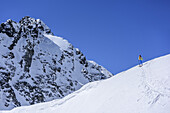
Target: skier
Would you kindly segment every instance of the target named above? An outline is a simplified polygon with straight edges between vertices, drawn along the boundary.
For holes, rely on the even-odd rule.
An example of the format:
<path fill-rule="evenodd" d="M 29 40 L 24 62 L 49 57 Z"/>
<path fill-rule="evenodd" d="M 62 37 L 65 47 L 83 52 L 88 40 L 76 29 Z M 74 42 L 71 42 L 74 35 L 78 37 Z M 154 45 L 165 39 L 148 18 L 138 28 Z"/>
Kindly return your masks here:
<path fill-rule="evenodd" d="M 143 62 L 142 64 L 143 59 L 141 55 L 139 55 L 138 59 L 139 63 L 139 67 L 143 66 Z"/>

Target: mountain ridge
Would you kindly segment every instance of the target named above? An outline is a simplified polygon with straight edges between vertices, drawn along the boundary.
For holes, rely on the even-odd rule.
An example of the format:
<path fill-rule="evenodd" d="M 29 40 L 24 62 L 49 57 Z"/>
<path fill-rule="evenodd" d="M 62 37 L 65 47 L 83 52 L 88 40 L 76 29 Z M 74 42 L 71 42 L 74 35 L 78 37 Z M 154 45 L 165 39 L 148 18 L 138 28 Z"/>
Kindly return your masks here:
<path fill-rule="evenodd" d="M 0 25 L 0 61 L 1 59 L 0 66 L 0 110 L 11 109 L 15 107 L 35 104 L 37 103 L 49 101 L 54 99 L 61 98 L 77 90 L 85 84 L 94 81 L 108 78 L 114 75 L 108 71 L 100 65 L 89 62 L 84 55 L 78 48 L 74 48 L 68 41 L 60 37 L 54 36 L 49 27 L 43 23 L 40 19 L 35 19 L 27 16 L 23 17 L 19 23 L 15 22 L 10 19 Z"/>
<path fill-rule="evenodd" d="M 42 103 L 31 106 L 16 108 L 10 111 L 1 111 L 1 113 L 20 113 L 24 111 L 26 113 L 45 113 L 49 112 L 58 113 L 115 113 L 113 112 L 120 113 L 169 113 L 170 111 L 169 107 L 170 103 L 170 70 L 169 72 L 170 64 L 169 65 L 170 57 L 170 53 L 168 55 L 153 59 L 144 63 L 143 67 L 136 66 L 120 73 L 110 78 L 105 80 L 92 82 L 85 85 L 77 91 L 63 98 L 64 99 L 54 100 L 50 102 Z"/>

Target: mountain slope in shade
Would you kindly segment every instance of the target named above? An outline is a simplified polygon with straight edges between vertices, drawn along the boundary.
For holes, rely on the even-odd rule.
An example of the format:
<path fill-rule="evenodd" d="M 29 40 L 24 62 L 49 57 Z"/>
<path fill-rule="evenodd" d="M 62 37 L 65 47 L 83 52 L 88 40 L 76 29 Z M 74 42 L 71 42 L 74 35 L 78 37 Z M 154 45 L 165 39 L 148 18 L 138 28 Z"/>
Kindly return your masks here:
<path fill-rule="evenodd" d="M 40 19 L 35 19 L 27 16 L 23 18 L 19 23 L 15 22 L 10 19 L 0 25 L 0 110 L 8 110 L 20 106 L 31 105 L 37 103 L 45 102 L 61 98 L 79 89 L 85 84 L 89 82 L 105 79 L 113 76 L 111 73 L 101 66 L 95 63 L 86 60 L 86 58 L 79 49 L 75 48 L 66 40 L 60 37 L 54 36 L 48 26 L 43 23 Z"/>
<path fill-rule="evenodd" d="M 170 113 L 170 63 L 169 65 L 170 59 L 170 54 L 168 55 L 154 59 L 145 63 L 143 67 L 136 66 L 126 71 L 122 72 L 118 74 L 113 77 L 106 80 L 93 82 L 94 83 L 89 83 L 84 86 L 79 90 L 67 96 L 62 99 L 52 101 L 31 106 L 17 108 L 10 111 L 1 111 L 1 113 L 40 113 L 46 113 L 50 112 L 57 113 Z"/>

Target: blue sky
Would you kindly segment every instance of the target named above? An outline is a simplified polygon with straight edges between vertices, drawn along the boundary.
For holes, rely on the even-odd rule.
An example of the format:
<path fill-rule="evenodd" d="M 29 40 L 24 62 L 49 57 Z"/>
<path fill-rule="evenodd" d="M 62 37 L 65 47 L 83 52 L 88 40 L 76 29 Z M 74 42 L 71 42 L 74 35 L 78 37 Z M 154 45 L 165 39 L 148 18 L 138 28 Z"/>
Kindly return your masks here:
<path fill-rule="evenodd" d="M 52 31 L 55 35 L 60 36 L 66 39 L 76 47 L 80 49 L 85 55 L 87 59 L 95 61 L 99 64 L 103 66 L 114 74 L 118 73 L 131 67 L 137 65 L 138 61 L 137 60 L 138 55 L 141 54 L 145 61 L 170 53 L 170 0 L 6 0 L 1 1 L 1 5 L 0 16 L 1 14 L 0 23 L 4 22 L 10 18 L 13 20 L 18 22 L 22 17 L 26 16 L 30 16 L 37 19 L 39 18 L 50 27 Z"/>

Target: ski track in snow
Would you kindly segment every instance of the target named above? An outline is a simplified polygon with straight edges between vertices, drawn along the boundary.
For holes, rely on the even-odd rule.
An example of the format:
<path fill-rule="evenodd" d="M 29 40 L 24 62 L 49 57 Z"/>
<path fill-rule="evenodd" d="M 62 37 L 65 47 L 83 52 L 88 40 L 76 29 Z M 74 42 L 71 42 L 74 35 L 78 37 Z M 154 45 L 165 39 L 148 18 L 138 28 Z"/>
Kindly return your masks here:
<path fill-rule="evenodd" d="M 145 67 L 141 67 L 141 71 L 142 71 L 142 77 L 143 77 L 143 81 L 146 87 L 152 91 L 156 93 L 158 93 L 157 99 L 159 96 L 167 96 L 168 98 L 170 98 L 170 95 L 168 95 L 167 93 L 164 92 L 161 92 L 159 90 L 157 90 L 153 87 L 155 85 L 153 84 L 153 86 L 152 85 L 150 85 L 150 83 L 147 80 L 146 72 L 145 69 L 144 69 Z M 150 63 L 148 63 L 148 69 L 150 65 Z M 151 75 L 151 74 L 147 74 L 147 75 Z M 166 90 L 166 88 L 163 89 Z M 151 72 L 150 72 L 151 73 Z M 170 93 L 169 94 L 170 94 Z"/>
<path fill-rule="evenodd" d="M 25 107 L 16 108 L 10 111 L 0 111 L 0 113 L 44 113 L 48 112 L 61 113 L 118 113 L 169 113 L 168 108 L 170 104 L 170 92 L 168 84 L 169 82 L 169 73 L 170 73 L 168 69 L 170 66 L 168 63 L 164 66 L 166 64 L 160 62 L 167 62 L 166 59 L 169 58 L 170 60 L 170 55 L 168 55 L 163 57 L 146 62 L 142 67 L 135 66 L 135 67 L 128 70 L 120 73 L 109 79 L 86 84 L 79 90 L 67 96 L 62 99 L 52 101 L 31 106 Z M 123 107 L 119 105 L 127 105 Z M 160 67 L 156 65 L 159 63 Z M 135 92 L 129 92 L 133 90 Z M 79 105 L 80 102 L 83 105 Z M 115 85 L 121 85 L 119 86 L 114 86 Z M 154 74 L 158 72 L 158 74 Z"/>

